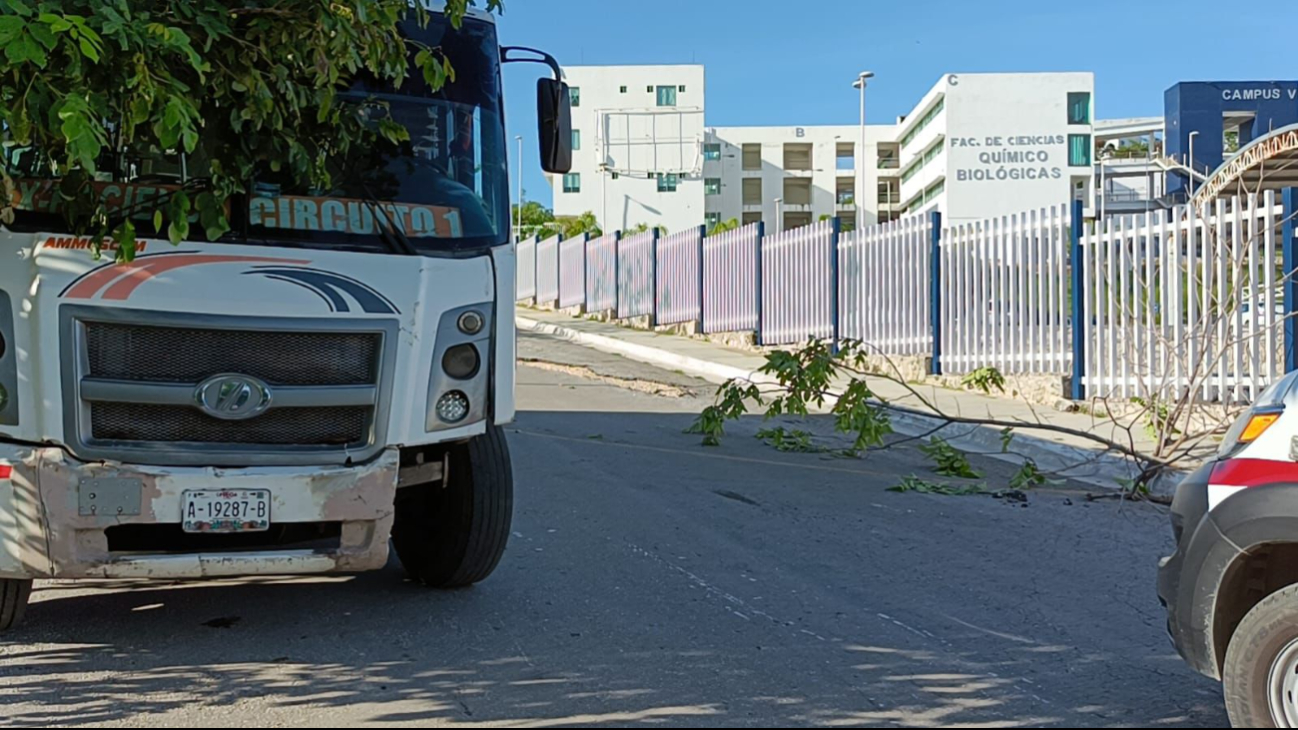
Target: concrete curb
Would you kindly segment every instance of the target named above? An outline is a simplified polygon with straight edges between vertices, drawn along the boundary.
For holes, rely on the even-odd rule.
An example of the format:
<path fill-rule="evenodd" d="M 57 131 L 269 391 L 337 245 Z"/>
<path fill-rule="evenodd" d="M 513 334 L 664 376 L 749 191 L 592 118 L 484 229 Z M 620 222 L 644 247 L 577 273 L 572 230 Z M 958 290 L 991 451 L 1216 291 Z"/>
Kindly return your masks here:
<path fill-rule="evenodd" d="M 1088 448 L 1059 443 L 1021 432 L 1015 432 L 1010 453 L 1003 452 L 1001 432 L 993 427 L 962 424 L 944 424 L 939 418 L 894 411 L 891 419 L 894 430 L 902 435 L 915 436 L 932 432 L 962 450 L 1017 464 L 1031 458 L 1044 471 L 1056 472 L 1071 479 L 1106 489 L 1118 489 L 1123 482 L 1138 475 L 1135 466 L 1125 459 Z M 531 319 L 520 315 L 515 318 L 519 329 L 561 339 L 600 351 L 623 356 L 644 363 L 682 372 L 718 384 L 737 378 L 768 384 L 775 382 L 773 378 L 748 370 L 670 352 L 660 349 Z M 1181 476 L 1178 472 L 1162 476 L 1153 486 L 1154 495 L 1170 496 Z"/>

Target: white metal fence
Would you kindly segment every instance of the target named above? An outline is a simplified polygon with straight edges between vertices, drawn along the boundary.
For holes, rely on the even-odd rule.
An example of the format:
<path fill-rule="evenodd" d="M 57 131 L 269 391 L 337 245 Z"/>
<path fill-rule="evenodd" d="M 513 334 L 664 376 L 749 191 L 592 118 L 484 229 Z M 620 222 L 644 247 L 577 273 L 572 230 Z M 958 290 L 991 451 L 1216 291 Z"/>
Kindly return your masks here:
<path fill-rule="evenodd" d="M 586 248 L 586 266 L 585 301 L 586 309 L 591 312 L 605 312 L 613 310 L 617 307 L 618 291 L 618 242 L 621 234 L 614 232 L 588 241 Z"/>
<path fill-rule="evenodd" d="M 841 235 L 831 221 L 766 236 L 760 223 L 705 238 L 701 226 L 663 237 L 652 231 L 622 239 L 615 233 L 595 239 L 528 241 L 519 243 L 519 296 L 539 303 L 615 312 L 618 317 L 652 316 L 660 325 L 697 321 L 705 332 L 757 332 L 765 345 L 834 337 L 862 341 L 873 351 L 896 356 L 935 355 L 944 373 L 963 374 L 988 365 L 1006 373 L 1077 374 L 1089 397 L 1137 398 L 1195 389 L 1206 399 L 1249 401 L 1284 371 L 1281 225 L 1286 216 L 1274 193 L 1220 201 L 1208 212 L 1184 207 L 1110 219 L 1101 227 L 1073 220 L 1073 208 L 1065 205 L 942 228 L 934 261 L 934 219 L 919 215 Z M 933 297 L 938 297 L 940 347 L 934 347 Z M 1073 363 L 1076 347 L 1085 355 L 1078 369 Z M 1082 306 L 1082 321 L 1074 322 L 1076 306 Z"/>
<path fill-rule="evenodd" d="M 556 303 L 559 297 L 559 244 L 561 240 L 560 236 L 555 236 L 539 242 L 536 247 L 536 303 L 541 304 L 551 304 Z"/>
<path fill-rule="evenodd" d="M 931 218 L 921 215 L 842 234 L 840 238 L 840 286 L 841 336 L 847 339 L 863 341 L 871 351 L 889 355 L 919 355 L 931 353 L 932 343 L 929 316 L 931 297 L 930 282 Z"/>
<path fill-rule="evenodd" d="M 657 294 L 657 316 L 659 324 L 676 324 L 699 320 L 701 315 L 702 277 L 702 248 L 705 230 L 700 225 L 662 238 L 658 243 L 657 250 L 656 290 Z"/>
<path fill-rule="evenodd" d="M 757 223 L 706 238 L 703 245 L 703 267 L 704 281 L 702 309 L 703 331 L 708 333 L 754 331 L 758 325 L 758 250 L 762 236 L 762 224 Z"/>
<path fill-rule="evenodd" d="M 1071 367 L 1070 283 L 1071 212 L 1066 204 L 1057 207 L 945 228 L 942 241 L 942 363 L 944 371 L 960 374 L 986 366 L 995 367 L 1006 373 L 1068 373 Z"/>
<path fill-rule="evenodd" d="M 516 251 L 517 273 L 516 300 L 531 300 L 537 295 L 536 277 L 536 260 L 538 239 L 530 238 L 518 241 Z"/>
<path fill-rule="evenodd" d="M 765 237 L 761 242 L 762 292 L 761 343 L 766 344 L 786 344 L 815 339 L 831 338 L 834 334 L 836 313 L 833 293 L 838 241 L 837 226 L 831 221 L 823 221 L 815 224 Z"/>
<path fill-rule="evenodd" d="M 558 284 L 558 306 L 562 308 L 582 306 L 586 301 L 586 250 L 588 237 L 584 234 L 575 238 L 560 241 L 558 256 L 559 279 Z"/>
<path fill-rule="evenodd" d="M 1208 400 L 1250 401 L 1283 372 L 1283 309 L 1278 296 L 1284 277 L 1280 253 L 1280 229 L 1284 213 L 1272 191 L 1263 195 L 1217 200 L 1213 209 L 1201 213 L 1192 206 L 1178 207 L 1170 218 L 1164 212 L 1118 218 L 1083 238 L 1086 273 L 1085 301 L 1088 323 L 1086 339 L 1086 383 L 1088 396 L 1129 398 L 1173 395 L 1194 387 Z"/>
<path fill-rule="evenodd" d="M 617 267 L 617 315 L 621 318 L 653 315 L 655 310 L 655 257 L 659 234 L 656 229 L 622 238 L 618 244 Z"/>

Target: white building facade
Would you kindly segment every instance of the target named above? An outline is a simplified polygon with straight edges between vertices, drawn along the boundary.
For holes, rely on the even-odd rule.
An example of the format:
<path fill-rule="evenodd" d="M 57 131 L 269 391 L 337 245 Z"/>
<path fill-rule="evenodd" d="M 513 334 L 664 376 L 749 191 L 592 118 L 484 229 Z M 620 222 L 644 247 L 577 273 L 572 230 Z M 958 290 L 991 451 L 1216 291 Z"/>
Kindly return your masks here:
<path fill-rule="evenodd" d="M 702 163 L 705 82 L 704 69 L 701 65 L 657 65 L 649 66 L 573 66 L 564 68 L 573 103 L 573 165 L 570 174 L 552 177 L 555 215 L 574 216 L 593 211 L 604 230 L 625 230 L 641 224 L 662 225 L 673 231 L 704 222 Z"/>
<path fill-rule="evenodd" d="M 889 218 L 899 197 L 896 164 L 880 169 L 880 160 L 896 161 L 893 126 L 867 125 L 864 149 L 859 125 L 847 126 L 767 127 L 722 127 L 709 129 L 704 143 L 704 184 L 706 221 L 709 226 L 733 219 L 745 224 L 763 220 L 770 230 L 795 228 L 826 218 L 839 217 L 847 230 L 855 226 L 858 204 L 863 210 L 865 224 L 870 225 Z M 858 187 L 866 192 L 858 195 Z"/>
<path fill-rule="evenodd" d="M 938 209 L 951 222 L 979 220 L 1082 199 L 1092 208 L 1094 196 L 1094 76 L 1090 73 L 946 74 L 897 124 L 867 124 L 863 146 L 859 125 L 778 127 L 705 127 L 704 69 L 702 65 L 569 67 L 566 77 L 574 92 L 574 166 L 570 175 L 553 177 L 555 215 L 574 216 L 593 211 L 605 230 L 628 229 L 642 223 L 676 230 L 735 219 L 741 223 L 764 221 L 769 231 L 793 228 L 829 217 L 839 217 L 845 230 L 854 227 L 859 211 L 866 225 Z"/>
<path fill-rule="evenodd" d="M 899 125 L 897 131 L 901 160 L 901 201 L 908 213 L 939 209 L 949 223 L 967 222 L 1057 205 L 1077 198 L 1090 206 L 1093 198 L 1093 120 L 1094 76 L 1090 73 L 1032 73 L 1028 74 L 946 74 Z"/>

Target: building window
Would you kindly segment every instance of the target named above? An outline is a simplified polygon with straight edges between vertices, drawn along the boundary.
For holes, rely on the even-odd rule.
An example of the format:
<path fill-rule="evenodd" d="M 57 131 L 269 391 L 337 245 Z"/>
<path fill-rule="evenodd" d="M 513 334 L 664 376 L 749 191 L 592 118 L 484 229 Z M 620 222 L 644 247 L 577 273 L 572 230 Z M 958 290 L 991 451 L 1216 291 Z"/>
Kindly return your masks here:
<path fill-rule="evenodd" d="M 662 107 L 669 107 L 676 106 L 677 102 L 677 89 L 673 86 L 659 86 L 657 89 L 657 106 Z"/>
<path fill-rule="evenodd" d="M 705 195 L 711 196 L 720 195 L 721 193 L 721 178 L 705 178 Z"/>
<path fill-rule="evenodd" d="M 678 87 L 678 91 L 682 93 L 686 92 L 686 87 L 685 85 L 681 85 Z"/>
<path fill-rule="evenodd" d="M 648 86 L 647 87 L 647 92 L 650 93 L 654 93 L 654 88 L 652 85 Z"/>
<path fill-rule="evenodd" d="M 575 108 L 580 106 L 580 87 L 570 87 L 570 98 L 571 106 Z"/>
<path fill-rule="evenodd" d="M 1068 111 L 1068 124 L 1091 124 L 1091 94 L 1087 92 L 1074 92 L 1067 95 Z"/>
<path fill-rule="evenodd" d="M 1069 165 L 1074 167 L 1085 166 L 1090 166 L 1092 163 L 1092 149 L 1091 136 L 1087 134 L 1070 134 L 1068 137 L 1069 159 Z"/>
<path fill-rule="evenodd" d="M 569 173 L 564 175 L 563 180 L 563 193 L 580 193 L 581 187 L 580 173 Z"/>
<path fill-rule="evenodd" d="M 908 146 L 944 109 L 944 97 L 937 105 L 924 115 L 914 128 L 903 137 L 901 144 L 902 148 Z"/>
<path fill-rule="evenodd" d="M 707 231 L 710 231 L 720 224 L 721 220 L 721 212 L 707 212 L 705 215 L 705 226 Z"/>
<path fill-rule="evenodd" d="M 620 93 L 624 94 L 628 92 L 628 87 L 624 85 L 623 85 L 621 86 L 620 87 Z"/>
<path fill-rule="evenodd" d="M 709 143 L 704 145 L 704 161 L 717 161 L 721 160 L 721 145 Z"/>
<path fill-rule="evenodd" d="M 573 129 L 572 132 L 572 150 L 577 151 L 581 149 L 581 137 L 580 130 Z"/>
<path fill-rule="evenodd" d="M 674 173 L 662 174 L 664 173 L 657 173 L 657 189 L 659 193 L 672 192 L 676 192 L 678 183 L 678 175 Z"/>
<path fill-rule="evenodd" d="M 620 176 L 621 175 L 617 172 L 611 172 L 611 179 L 614 180 L 618 180 Z"/>

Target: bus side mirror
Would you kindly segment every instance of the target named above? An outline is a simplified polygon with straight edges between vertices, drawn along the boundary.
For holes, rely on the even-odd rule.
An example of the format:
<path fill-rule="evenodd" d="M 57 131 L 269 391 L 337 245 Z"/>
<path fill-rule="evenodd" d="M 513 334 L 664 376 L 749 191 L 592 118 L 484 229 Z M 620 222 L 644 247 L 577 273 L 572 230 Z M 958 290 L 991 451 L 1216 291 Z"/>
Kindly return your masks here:
<path fill-rule="evenodd" d="M 572 166 L 572 115 L 569 86 L 561 81 L 543 78 L 538 80 L 538 111 L 540 150 L 542 167 L 545 172 L 555 174 L 567 174 Z"/>

